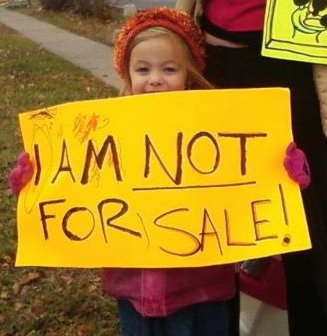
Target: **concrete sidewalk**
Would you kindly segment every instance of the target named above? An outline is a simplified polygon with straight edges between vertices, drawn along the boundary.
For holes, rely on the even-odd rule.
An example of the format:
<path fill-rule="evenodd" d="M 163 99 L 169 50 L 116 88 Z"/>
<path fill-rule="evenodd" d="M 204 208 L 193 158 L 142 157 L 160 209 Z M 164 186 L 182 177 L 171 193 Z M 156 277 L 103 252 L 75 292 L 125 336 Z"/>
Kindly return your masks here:
<path fill-rule="evenodd" d="M 74 34 L 34 18 L 22 14 L 17 12 L 0 7 L 0 23 L 16 31 L 25 37 L 37 43 L 45 49 L 65 59 L 74 64 L 91 72 L 96 77 L 108 84 L 118 88 L 120 87 L 120 82 L 112 65 L 112 49 L 105 45 Z"/>

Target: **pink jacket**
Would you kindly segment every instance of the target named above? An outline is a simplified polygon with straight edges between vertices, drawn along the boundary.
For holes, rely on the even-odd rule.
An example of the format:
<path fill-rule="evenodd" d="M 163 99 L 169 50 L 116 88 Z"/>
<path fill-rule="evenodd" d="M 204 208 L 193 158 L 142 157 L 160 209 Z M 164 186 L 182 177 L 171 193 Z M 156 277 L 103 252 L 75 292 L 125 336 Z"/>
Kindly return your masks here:
<path fill-rule="evenodd" d="M 204 15 L 211 23 L 220 28 L 230 32 L 236 31 L 240 32 L 249 31 L 261 31 L 263 26 L 266 0 L 206 0 L 204 7 Z"/>
<path fill-rule="evenodd" d="M 234 274 L 234 265 L 221 265 L 198 268 L 172 269 L 124 269 L 108 268 L 103 270 L 103 279 L 104 287 L 108 294 L 116 298 L 127 299 L 132 303 L 138 312 L 145 316 L 167 316 L 184 307 L 197 303 L 212 301 L 221 301 L 231 299 L 235 293 Z"/>

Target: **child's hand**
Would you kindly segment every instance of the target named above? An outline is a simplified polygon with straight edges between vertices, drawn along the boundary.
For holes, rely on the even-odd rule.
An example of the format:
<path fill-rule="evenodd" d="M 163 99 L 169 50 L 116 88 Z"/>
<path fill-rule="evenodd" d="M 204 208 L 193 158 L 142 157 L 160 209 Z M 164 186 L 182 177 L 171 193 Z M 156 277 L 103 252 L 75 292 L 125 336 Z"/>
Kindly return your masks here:
<path fill-rule="evenodd" d="M 305 154 L 302 150 L 298 149 L 295 143 L 291 142 L 288 146 L 286 150 L 286 156 L 284 160 L 284 166 L 288 174 L 291 179 L 299 184 L 302 189 L 308 187 L 311 181 L 310 169 Z"/>
<path fill-rule="evenodd" d="M 17 162 L 15 166 L 10 172 L 8 177 L 10 188 L 13 193 L 18 194 L 23 188 L 31 179 L 33 175 L 34 170 L 33 169 L 33 165 L 29 157 L 29 153 L 23 152 L 19 155 Z"/>

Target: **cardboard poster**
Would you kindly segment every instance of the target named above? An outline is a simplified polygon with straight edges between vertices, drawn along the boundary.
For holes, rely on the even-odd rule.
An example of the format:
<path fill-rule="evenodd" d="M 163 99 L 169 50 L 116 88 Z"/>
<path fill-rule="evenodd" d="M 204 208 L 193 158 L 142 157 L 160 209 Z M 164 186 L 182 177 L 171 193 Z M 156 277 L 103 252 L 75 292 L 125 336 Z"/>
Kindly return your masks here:
<path fill-rule="evenodd" d="M 240 260 L 311 248 L 298 185 L 289 178 L 283 166 L 285 150 L 291 140 L 289 94 L 288 89 L 245 89 L 173 92 L 70 103 L 21 114 L 20 121 L 26 151 L 30 153 L 35 169 L 32 181 L 20 192 L 18 208 L 18 246 L 16 266 L 32 265 L 62 267 L 189 267 L 228 263 Z"/>
<path fill-rule="evenodd" d="M 309 0 L 305 1 L 289 0 L 267 0 L 265 22 L 262 55 L 267 56 L 292 60 L 323 64 L 327 64 L 327 0 Z"/>

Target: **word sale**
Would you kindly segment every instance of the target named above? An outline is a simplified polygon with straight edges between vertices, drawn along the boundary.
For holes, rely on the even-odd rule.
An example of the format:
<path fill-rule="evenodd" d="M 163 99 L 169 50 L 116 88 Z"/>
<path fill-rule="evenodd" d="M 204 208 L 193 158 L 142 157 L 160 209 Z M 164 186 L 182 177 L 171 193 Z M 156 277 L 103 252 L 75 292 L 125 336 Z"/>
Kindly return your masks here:
<path fill-rule="evenodd" d="M 247 239 L 236 238 L 239 223 L 235 223 L 233 209 L 219 209 L 219 205 L 213 209 L 205 208 L 194 209 L 183 206 L 178 206 L 178 200 L 175 207 L 162 211 L 151 218 L 145 216 L 141 213 L 134 211 L 124 199 L 110 198 L 98 202 L 96 209 L 91 209 L 85 206 L 69 208 L 65 199 L 59 199 L 41 202 L 39 203 L 40 223 L 40 228 L 45 241 L 51 240 L 53 230 L 59 231 L 67 240 L 78 243 L 91 239 L 95 236 L 101 235 L 103 243 L 109 246 L 112 237 L 117 236 L 117 232 L 125 236 L 125 239 L 136 239 L 143 243 L 144 247 L 155 244 L 157 248 L 166 253 L 179 256 L 191 256 L 204 250 L 206 242 L 214 240 L 217 245 L 217 250 L 221 256 L 225 248 L 233 246 L 247 246 L 256 245 L 263 241 L 281 239 L 277 233 L 277 229 L 269 216 L 265 215 L 272 207 L 280 213 L 280 218 L 284 225 L 288 226 L 287 208 L 284 202 L 283 188 L 279 184 L 278 189 L 280 197 L 276 199 L 260 199 L 251 201 L 246 205 L 247 213 L 242 214 L 242 224 L 247 232 L 251 232 L 251 235 L 247 235 Z M 179 242 L 185 242 L 184 246 L 190 246 L 182 251 L 177 245 L 174 249 L 167 247 L 167 242 L 173 233 Z M 83 233 L 76 229 L 75 223 L 83 223 Z M 153 233 L 160 239 L 153 240 Z M 185 223 L 190 225 L 185 229 Z"/>

